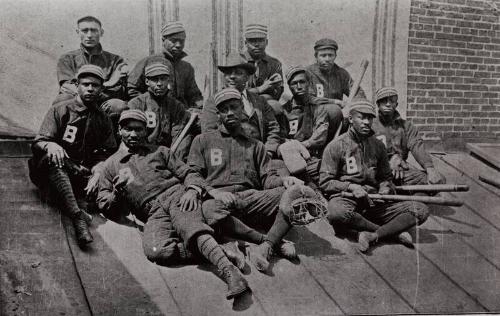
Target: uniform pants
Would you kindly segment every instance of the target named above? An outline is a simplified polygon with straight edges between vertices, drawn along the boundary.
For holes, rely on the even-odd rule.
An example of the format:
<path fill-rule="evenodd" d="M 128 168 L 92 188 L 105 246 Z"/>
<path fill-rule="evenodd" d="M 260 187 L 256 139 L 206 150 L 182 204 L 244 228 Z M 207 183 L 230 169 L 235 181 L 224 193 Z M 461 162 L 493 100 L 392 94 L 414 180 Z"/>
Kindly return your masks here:
<path fill-rule="evenodd" d="M 143 247 L 146 257 L 151 261 L 161 265 L 174 265 L 188 262 L 194 258 L 194 253 L 196 242 L 196 237 L 202 234 L 213 234 L 213 229 L 204 222 L 201 207 L 191 212 L 181 212 L 179 202 L 180 197 L 184 194 L 185 191 L 183 186 L 178 185 L 167 190 L 158 196 L 155 200 L 150 203 L 149 216 L 144 226 L 143 241 Z"/>
<path fill-rule="evenodd" d="M 359 215 L 372 222 L 378 225 L 383 225 L 389 222 L 402 213 L 410 213 L 416 218 L 418 226 L 426 220 L 429 215 L 428 206 L 420 202 L 407 201 L 401 202 L 375 202 L 375 206 L 366 208 L 357 201 L 353 199 L 338 197 L 333 197 L 328 204 L 328 218 L 330 223 L 335 227 L 347 229 L 351 228 L 356 230 L 356 227 L 352 227 L 355 222 L 355 218 Z"/>
<path fill-rule="evenodd" d="M 204 217 L 209 225 L 213 226 L 223 219 L 230 215 L 234 216 L 242 221 L 246 224 L 252 227 L 261 227 L 267 230 L 272 226 L 279 209 L 279 204 L 281 197 L 285 190 L 284 186 L 272 189 L 264 190 L 248 190 L 236 193 L 235 194 L 239 199 L 234 207 L 227 207 L 223 202 L 213 199 L 208 200 L 203 202 L 202 208 Z"/>
<path fill-rule="evenodd" d="M 307 185 L 314 184 L 314 186 L 317 186 L 319 182 L 319 171 L 321 160 L 315 157 L 312 157 L 306 161 L 307 165 L 306 170 L 303 174 L 295 175 L 295 176 L 304 181 Z M 276 171 L 278 175 L 282 177 L 285 176 L 291 176 L 291 175 L 283 160 L 278 159 L 274 159 L 270 161 L 269 168 Z"/>

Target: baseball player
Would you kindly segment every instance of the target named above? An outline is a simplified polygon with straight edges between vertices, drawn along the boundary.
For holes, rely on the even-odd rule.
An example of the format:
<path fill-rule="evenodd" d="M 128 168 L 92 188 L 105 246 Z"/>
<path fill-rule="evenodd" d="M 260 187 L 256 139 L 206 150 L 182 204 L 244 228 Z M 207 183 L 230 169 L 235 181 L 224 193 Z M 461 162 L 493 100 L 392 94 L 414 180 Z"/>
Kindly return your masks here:
<path fill-rule="evenodd" d="M 57 77 L 60 87 L 60 94 L 56 99 L 55 103 L 61 100 L 70 99 L 77 95 L 76 75 L 81 66 L 89 64 L 96 65 L 102 68 L 104 75 L 104 82 L 100 97 L 101 107 L 107 114 L 117 120 L 121 112 L 126 106 L 125 101 L 127 97 L 126 93 L 127 65 L 124 59 L 119 56 L 103 50 L 101 45 L 100 40 L 104 33 L 101 22 L 96 18 L 92 16 L 86 16 L 81 18 L 77 22 L 77 28 L 76 32 L 80 38 L 80 49 L 68 52 L 60 57 L 57 64 Z"/>
<path fill-rule="evenodd" d="M 178 100 L 188 108 L 194 108 L 201 109 L 203 105 L 203 99 L 202 94 L 197 85 L 195 80 L 194 67 L 188 62 L 181 60 L 188 55 L 184 51 L 186 36 L 186 32 L 182 23 L 178 21 L 172 21 L 163 26 L 161 32 L 163 43 L 163 51 L 159 54 L 149 56 L 139 61 L 129 75 L 128 82 L 128 91 L 130 98 L 137 96 L 142 93 L 146 92 L 148 88 L 145 79 L 144 69 L 147 65 L 154 62 L 161 62 L 171 68 L 169 91 L 172 97 Z"/>
<path fill-rule="evenodd" d="M 168 89 L 168 82 L 171 71 L 172 70 L 162 63 L 158 62 L 149 64 L 145 68 L 145 82 L 148 87 L 148 91 L 136 97 L 129 101 L 128 106 L 131 109 L 138 109 L 144 111 L 148 119 L 147 124 L 148 135 L 147 139 L 149 143 L 170 147 L 182 130 L 190 116 L 189 112 L 185 109 L 182 103 L 167 95 Z M 192 135 L 186 135 L 175 153 L 181 160 L 185 161 L 189 152 L 189 148 L 192 140 Z"/>
<path fill-rule="evenodd" d="M 290 259 L 297 257 L 293 243 L 282 241 L 282 237 L 287 233 L 291 226 L 283 213 L 278 210 L 281 196 L 285 189 L 282 185 L 289 186 L 300 180 L 290 177 L 280 177 L 268 168 L 269 158 L 267 154 L 267 150 L 262 142 L 248 136 L 242 127 L 242 121 L 246 119 L 241 91 L 233 88 L 227 88 L 220 91 L 214 96 L 214 100 L 220 120 L 219 129 L 197 135 L 192 144 L 188 160 L 190 166 L 206 179 L 208 185 L 207 192 L 213 198 L 204 202 L 202 207 L 204 215 L 210 225 L 222 220 L 231 214 L 251 226 L 259 224 L 264 224 L 268 227 L 272 225 L 264 241 L 250 250 L 250 260 L 259 271 L 266 271 L 269 266 L 269 259 L 273 250 Z"/>
<path fill-rule="evenodd" d="M 98 205 L 105 214 L 111 214 L 123 211 L 122 205 L 128 205 L 132 211 L 145 221 L 143 239 L 143 246 L 145 254 L 150 261 L 164 265 L 170 265 L 183 263 L 192 258 L 195 250 L 217 267 L 228 286 L 227 300 L 237 296 L 249 289 L 248 284 L 239 271 L 230 261 L 221 247 L 213 237 L 214 230 L 203 221 L 200 198 L 206 186 L 202 178 L 194 176 L 194 172 L 174 156 L 166 146 L 146 145 L 148 119 L 142 111 L 135 109 L 123 111 L 119 121 L 122 143 L 118 151 L 106 160 L 102 168 L 102 175 L 99 182 Z"/>
<path fill-rule="evenodd" d="M 250 76 L 248 83 L 248 91 L 259 94 L 264 97 L 273 108 L 281 107 L 278 101 L 283 92 L 282 67 L 281 62 L 275 58 L 270 56 L 266 52 L 266 48 L 268 44 L 268 30 L 267 26 L 259 24 L 250 24 L 245 27 L 244 33 L 245 43 L 245 49 L 243 53 L 246 60 L 254 65 L 256 69 L 255 73 Z"/>
<path fill-rule="evenodd" d="M 328 144 L 323 154 L 320 172 L 320 185 L 323 192 L 329 200 L 328 207 L 328 220 L 335 229 L 351 229 L 359 231 L 358 243 L 360 251 L 367 251 L 370 245 L 375 243 L 380 239 L 395 236 L 402 242 L 408 246 L 412 245 L 410 235 L 404 231 L 412 227 L 423 223 L 428 218 L 428 209 L 425 204 L 418 202 L 387 202 L 373 201 L 368 198 L 368 193 L 393 194 L 392 175 L 386 150 L 382 143 L 373 136 L 372 123 L 376 115 L 372 104 L 366 100 L 354 100 L 350 106 L 349 120 L 350 124 L 349 131 Z M 353 193 L 354 198 L 347 198 L 339 195 L 344 191 Z"/>
<path fill-rule="evenodd" d="M 96 187 L 87 183 L 87 179 L 94 170 L 96 163 L 105 159 L 115 151 L 116 147 L 112 124 L 108 116 L 99 109 L 99 97 L 105 78 L 104 72 L 100 67 L 93 65 L 83 65 L 76 75 L 77 95 L 70 99 L 61 100 L 53 105 L 48 111 L 32 146 L 33 157 L 29 162 L 31 181 L 41 189 L 50 188 L 50 193 L 59 203 L 62 213 L 68 216 L 72 219 L 78 244 L 82 247 L 94 240 L 88 228 L 91 218 L 86 212 L 87 205 L 85 193 L 89 194 L 93 193 Z"/>
<path fill-rule="evenodd" d="M 373 128 L 376 137 L 385 145 L 389 159 L 389 163 L 394 177 L 394 182 L 401 185 L 432 184 L 440 184 L 445 183 L 445 179 L 434 167 L 432 159 L 426 151 L 423 141 L 420 137 L 417 128 L 410 122 L 403 119 L 396 109 L 398 105 L 398 95 L 397 90 L 393 87 L 384 87 L 376 91 L 376 101 L 378 108 L 378 118 L 374 121 Z M 407 160 L 410 151 L 416 160 L 425 171 L 409 167 Z"/>
<path fill-rule="evenodd" d="M 337 56 L 338 46 L 337 42 L 328 38 L 324 38 L 317 41 L 314 46 L 314 55 L 316 59 L 316 63 L 308 66 L 307 69 L 310 75 L 311 82 L 310 87 L 311 94 L 318 98 L 317 102 L 323 104 L 328 104 L 326 107 L 332 127 L 338 124 L 339 113 L 344 106 L 343 95 L 349 96 L 353 81 L 349 73 L 344 69 L 335 64 L 335 60 Z M 365 98 L 364 90 L 360 87 L 355 97 Z M 333 138 L 334 134 L 329 134 L 329 140 Z"/>
<path fill-rule="evenodd" d="M 282 138 L 280 134 L 280 127 L 277 121 L 272 107 L 268 104 L 264 98 L 257 94 L 250 92 L 246 87 L 248 81 L 250 76 L 255 73 L 255 66 L 249 63 L 237 52 L 231 52 L 227 58 L 225 63 L 217 67 L 224 75 L 225 86 L 233 88 L 239 91 L 242 97 L 241 100 L 244 106 L 241 122 L 255 131 L 254 136 L 265 144 L 266 151 L 270 157 L 276 156 L 278 145 L 282 142 Z M 201 119 L 201 126 L 202 132 L 218 129 L 218 116 L 213 96 L 207 100 L 202 112 Z"/>

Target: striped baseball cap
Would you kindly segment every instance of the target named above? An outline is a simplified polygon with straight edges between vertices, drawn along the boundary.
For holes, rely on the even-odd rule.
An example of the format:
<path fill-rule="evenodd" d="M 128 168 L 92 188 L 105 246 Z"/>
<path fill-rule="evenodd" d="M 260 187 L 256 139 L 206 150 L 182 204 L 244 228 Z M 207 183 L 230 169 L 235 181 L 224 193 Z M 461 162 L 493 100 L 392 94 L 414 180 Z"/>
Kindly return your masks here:
<path fill-rule="evenodd" d="M 268 30 L 267 26 L 259 24 L 249 24 L 245 26 L 244 37 L 247 38 L 267 38 Z"/>
<path fill-rule="evenodd" d="M 145 76 L 148 77 L 152 77 L 162 75 L 170 75 L 170 69 L 165 64 L 158 62 L 145 66 Z"/>
<path fill-rule="evenodd" d="M 217 106 L 224 102 L 225 101 L 233 99 L 241 100 L 241 94 L 237 89 L 231 88 L 224 88 L 215 94 L 214 98 L 215 100 L 215 105 Z"/>
<path fill-rule="evenodd" d="M 163 26 L 161 30 L 161 34 L 163 37 L 178 33 L 185 32 L 185 29 L 183 25 L 180 21 L 170 21 Z"/>
<path fill-rule="evenodd" d="M 124 110 L 121 114 L 119 120 L 119 124 L 126 120 L 134 120 L 142 122 L 146 124 L 147 122 L 147 118 L 144 112 L 140 110 L 136 109 L 131 109 L 127 110 Z"/>
<path fill-rule="evenodd" d="M 315 42 L 314 49 L 316 51 L 318 50 L 330 48 L 331 49 L 338 50 L 338 45 L 336 41 L 332 39 L 327 38 L 323 38 Z"/>
<path fill-rule="evenodd" d="M 91 74 L 99 78 L 103 81 L 106 79 L 102 68 L 96 65 L 91 64 L 87 64 L 80 67 L 77 73 L 76 78 L 80 78 L 83 74 Z"/>
<path fill-rule="evenodd" d="M 376 102 L 384 98 L 392 96 L 397 96 L 398 94 L 397 90 L 393 87 L 382 87 L 376 91 L 376 95 L 375 100 Z"/>
<path fill-rule="evenodd" d="M 353 99 L 351 103 L 347 105 L 348 107 L 349 113 L 356 112 L 364 113 L 366 114 L 370 114 L 375 117 L 376 113 L 373 104 L 367 100 L 359 98 L 360 99 Z"/>
<path fill-rule="evenodd" d="M 305 67 L 301 66 L 294 66 L 290 68 L 287 71 L 285 76 L 286 76 L 287 83 L 290 81 L 295 74 L 303 72 L 307 72 L 306 71 Z"/>

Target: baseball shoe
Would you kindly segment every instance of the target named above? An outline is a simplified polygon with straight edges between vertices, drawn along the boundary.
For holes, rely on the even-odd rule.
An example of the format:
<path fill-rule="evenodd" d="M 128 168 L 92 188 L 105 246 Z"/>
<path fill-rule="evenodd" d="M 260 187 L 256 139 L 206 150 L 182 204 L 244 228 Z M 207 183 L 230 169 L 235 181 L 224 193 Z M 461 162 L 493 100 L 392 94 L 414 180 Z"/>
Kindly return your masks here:
<path fill-rule="evenodd" d="M 297 258 L 297 253 L 295 248 L 295 244 L 293 242 L 286 240 L 282 240 L 276 249 L 277 253 L 279 254 L 283 257 L 289 260 L 293 260 Z"/>
<path fill-rule="evenodd" d="M 226 298 L 229 300 L 242 294 L 250 289 L 246 280 L 241 274 L 239 270 L 233 265 L 231 265 L 222 270 L 222 277 L 228 287 L 228 292 L 227 290 Z"/>
<path fill-rule="evenodd" d="M 267 242 L 264 242 L 259 245 L 255 246 L 250 246 L 248 253 L 249 258 L 251 262 L 259 271 L 264 272 L 268 269 L 270 264 L 269 261 L 272 253 L 272 249 L 271 244 Z"/>
<path fill-rule="evenodd" d="M 359 233 L 358 240 L 358 249 L 362 252 L 366 252 L 369 248 L 371 243 L 375 243 L 378 239 L 378 235 L 375 233 L 364 231 L 363 231 Z"/>
<path fill-rule="evenodd" d="M 405 231 L 399 234 L 398 234 L 396 238 L 398 242 L 405 246 L 409 248 L 414 248 L 413 240 L 411 235 L 407 232 Z"/>
<path fill-rule="evenodd" d="M 92 216 L 87 213 L 82 209 L 72 220 L 75 231 L 76 238 L 78 243 L 80 247 L 82 247 L 89 243 L 93 242 L 93 237 L 91 234 L 88 226 L 92 219 Z"/>
<path fill-rule="evenodd" d="M 240 250 L 238 246 L 238 242 L 234 241 L 233 241 L 222 244 L 221 246 L 224 252 L 228 258 L 237 268 L 241 270 L 244 268 L 245 264 L 245 257 L 244 253 Z"/>

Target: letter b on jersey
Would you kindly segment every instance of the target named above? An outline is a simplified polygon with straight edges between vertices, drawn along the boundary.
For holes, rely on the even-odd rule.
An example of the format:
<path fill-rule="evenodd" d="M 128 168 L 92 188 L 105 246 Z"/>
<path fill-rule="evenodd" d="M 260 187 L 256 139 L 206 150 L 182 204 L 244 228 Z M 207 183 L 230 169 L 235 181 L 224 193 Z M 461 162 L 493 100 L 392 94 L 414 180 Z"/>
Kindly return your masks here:
<path fill-rule="evenodd" d="M 145 111 L 145 114 L 147 118 L 147 128 L 155 128 L 157 123 L 156 122 L 156 113 L 151 111 Z"/>
<path fill-rule="evenodd" d="M 218 166 L 222 164 L 222 150 L 217 148 L 213 149 L 212 148 L 210 152 L 211 166 Z"/>
<path fill-rule="evenodd" d="M 77 127 L 69 125 L 67 125 L 66 128 L 65 132 L 64 132 L 62 140 L 68 142 L 68 143 L 72 143 L 75 141 L 77 132 L 78 131 Z"/>
<path fill-rule="evenodd" d="M 354 174 L 358 172 L 358 168 L 357 163 L 355 157 L 354 158 L 353 156 L 346 159 L 346 164 L 347 174 Z"/>
<path fill-rule="evenodd" d="M 316 93 L 317 91 L 316 96 L 319 97 L 324 97 L 324 88 L 322 84 L 316 84 Z"/>

